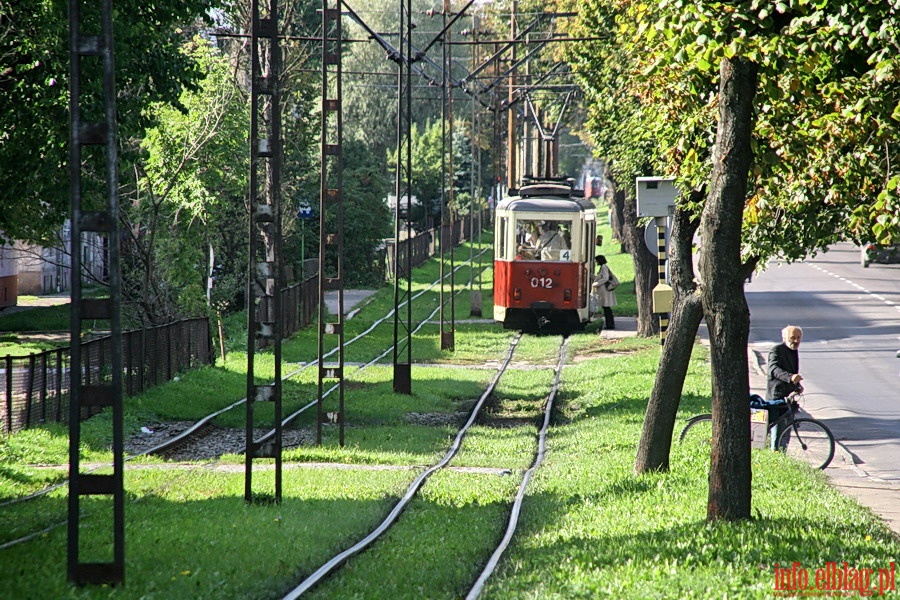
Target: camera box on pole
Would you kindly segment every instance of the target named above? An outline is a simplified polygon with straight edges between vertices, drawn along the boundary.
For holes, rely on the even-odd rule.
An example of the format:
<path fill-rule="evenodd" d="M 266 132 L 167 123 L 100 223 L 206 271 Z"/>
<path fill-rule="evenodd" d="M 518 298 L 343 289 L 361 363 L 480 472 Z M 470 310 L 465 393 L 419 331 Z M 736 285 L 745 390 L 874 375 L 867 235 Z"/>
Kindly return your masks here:
<path fill-rule="evenodd" d="M 637 177 L 636 183 L 637 217 L 666 217 L 672 212 L 678 192 L 674 184 L 674 179 L 670 178 L 650 177 Z"/>

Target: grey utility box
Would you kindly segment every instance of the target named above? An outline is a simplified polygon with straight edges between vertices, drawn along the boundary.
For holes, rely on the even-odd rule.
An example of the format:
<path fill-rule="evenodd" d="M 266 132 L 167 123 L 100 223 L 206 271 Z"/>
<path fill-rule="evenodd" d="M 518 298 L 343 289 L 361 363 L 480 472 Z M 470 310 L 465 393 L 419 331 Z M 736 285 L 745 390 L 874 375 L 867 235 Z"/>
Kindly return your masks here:
<path fill-rule="evenodd" d="M 674 184 L 674 179 L 655 177 L 637 177 L 636 181 L 637 217 L 664 217 L 670 214 L 675 203 L 678 192 Z"/>

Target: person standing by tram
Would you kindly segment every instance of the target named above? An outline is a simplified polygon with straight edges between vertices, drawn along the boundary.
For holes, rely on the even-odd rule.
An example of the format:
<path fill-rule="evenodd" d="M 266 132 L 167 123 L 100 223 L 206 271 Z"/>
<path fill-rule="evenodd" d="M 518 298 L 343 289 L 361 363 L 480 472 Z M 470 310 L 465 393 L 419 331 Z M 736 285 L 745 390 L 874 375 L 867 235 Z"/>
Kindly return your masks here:
<path fill-rule="evenodd" d="M 604 255 L 596 255 L 595 260 L 598 271 L 594 277 L 591 293 L 591 305 L 597 307 L 596 312 L 602 307 L 604 315 L 605 329 L 611 330 L 615 329 L 614 317 L 611 307 L 617 305 L 616 295 L 614 290 L 618 283 L 618 279 L 613 275 L 608 265 Z"/>

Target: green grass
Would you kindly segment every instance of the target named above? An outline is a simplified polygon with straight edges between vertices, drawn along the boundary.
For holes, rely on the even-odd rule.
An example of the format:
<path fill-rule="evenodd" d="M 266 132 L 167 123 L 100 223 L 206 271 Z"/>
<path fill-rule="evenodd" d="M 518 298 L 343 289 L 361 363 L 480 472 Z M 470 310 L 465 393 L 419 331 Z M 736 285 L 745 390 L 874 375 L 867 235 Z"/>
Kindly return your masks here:
<path fill-rule="evenodd" d="M 487 597 L 508 598 L 649 598 L 772 597 L 774 565 L 796 562 L 814 569 L 836 560 L 863 567 L 887 567 L 900 548 L 892 535 L 870 513 L 828 486 L 823 475 L 792 462 L 782 455 L 762 450 L 753 452 L 753 491 L 755 519 L 738 524 L 705 523 L 708 459 L 702 448 L 675 445 L 671 473 L 635 476 L 633 462 L 650 378 L 635 376 L 642 371 L 652 373 L 657 352 L 649 350 L 610 361 L 586 362 L 566 369 L 566 391 L 570 398 L 563 412 L 565 424 L 554 430 L 544 468 L 538 473 L 523 512 L 523 530 L 497 577 L 489 582 Z M 696 358 L 685 391 L 695 397 L 682 408 L 683 418 L 699 409 L 706 385 L 702 364 Z"/>
<path fill-rule="evenodd" d="M 440 349 L 438 334 L 440 330 L 439 313 L 432 315 L 442 300 L 440 286 L 431 285 L 440 277 L 440 263 L 433 259 L 415 270 L 410 286 L 414 299 L 411 319 L 407 316 L 405 307 L 401 309 L 401 323 L 413 329 L 428 320 L 413 336 L 416 362 L 436 360 L 445 356 Z M 349 340 L 365 332 L 394 308 L 394 291 L 392 286 L 386 286 L 378 291 L 353 318 L 345 322 L 344 339 Z M 367 362 L 384 350 L 393 339 L 394 317 L 391 316 L 380 323 L 376 328 L 345 350 L 345 362 Z M 302 331 L 283 344 L 283 359 L 290 362 L 310 362 L 318 357 L 318 331 L 315 326 Z M 456 295 L 452 305 L 452 318 L 458 322 L 469 321 L 469 267 L 465 267 L 456 274 L 455 283 Z M 491 289 L 492 282 L 488 273 L 482 276 L 483 319 L 490 319 L 493 312 Z M 483 333 L 497 340 L 496 328 L 475 325 L 473 329 L 457 327 L 457 334 L 477 336 Z M 444 292 L 445 321 L 448 326 L 451 320 L 449 279 Z M 469 256 L 468 246 L 457 248 L 454 255 L 457 265 Z M 325 336 L 324 347 L 327 353 L 336 347 L 337 336 Z M 484 256 L 482 268 L 490 268 L 490 256 Z M 464 339 L 456 339 L 457 348 L 465 348 Z M 406 282 L 404 281 L 402 299 L 406 298 Z M 405 338 L 406 332 L 401 325 L 400 337 Z M 383 361 L 390 363 L 393 356 L 388 355 Z M 480 251 L 485 244 L 477 244 L 475 250 Z"/>
<path fill-rule="evenodd" d="M 828 486 L 825 477 L 766 449 L 753 452 L 753 519 L 742 523 L 706 523 L 708 452 L 691 445 L 674 445 L 670 472 L 635 476 L 633 464 L 645 408 L 660 354 L 657 339 L 610 339 L 585 333 L 572 336 L 545 461 L 529 488 L 518 532 L 482 598 L 769 598 L 774 588 L 774 565 L 798 562 L 813 570 L 836 560 L 856 567 L 885 568 L 900 552 L 898 540 L 867 510 Z M 501 359 L 512 334 L 495 325 L 469 324 L 456 326 L 456 352 L 440 351 L 434 324 L 416 337 L 413 373 L 413 395 L 394 394 L 390 363 L 358 371 L 347 365 L 345 447 L 339 447 L 334 426 L 325 426 L 323 445 L 286 449 L 282 504 L 245 505 L 241 456 L 224 457 L 219 463 L 174 468 L 153 457 L 129 462 L 126 469 L 127 581 L 125 587 L 71 587 L 65 582 L 66 535 L 64 526 L 1 552 L 0 578 L 9 598 L 273 598 L 285 593 L 334 554 L 360 540 L 380 523 L 415 476 L 445 453 L 457 429 L 451 421 L 467 413 L 494 372 L 474 366 Z M 516 352 L 514 378 L 502 380 L 488 404 L 488 417 L 474 426 L 448 469 L 429 479 L 393 529 L 309 594 L 316 598 L 457 598 L 465 594 L 505 529 L 509 506 L 524 471 L 532 462 L 540 408 L 549 388 L 559 337 L 525 336 Z M 225 363 L 184 374 L 174 381 L 127 401 L 126 431 L 133 431 L 152 419 L 197 418 L 246 394 L 245 355 L 235 350 Z M 0 501 L 20 496 L 62 478 L 66 470 L 37 467 L 67 462 L 67 432 L 63 426 L 47 426 L 0 439 Z M 64 487 L 37 501 L 0 507 L 0 543 L 65 520 L 66 498 Z M 82 560 L 108 560 L 110 507 L 104 499 L 89 499 L 82 504 Z M 710 375 L 705 349 L 697 345 L 685 384 L 678 428 L 690 414 L 708 411 Z M 83 424 L 82 459 L 91 463 L 109 460 L 107 414 Z M 315 372 L 307 368 L 285 383 L 285 405 L 296 406 L 312 398 Z M 346 326 L 362 332 L 385 310 L 384 290 Z M 287 344 L 297 362 L 315 357 L 315 336 L 306 331 Z M 274 485 L 265 461 L 257 461 L 253 488 L 263 493 Z M 363 342 L 370 351 L 382 348 L 393 336 L 388 328 L 370 333 Z M 449 421 L 429 426 L 409 419 L 410 415 L 446 415 Z M 219 421 L 222 426 L 243 426 L 243 408 Z M 259 355 L 260 374 L 271 371 L 271 359 Z M 624 283 L 631 273 L 613 266 Z M 457 303 L 458 318 L 468 310 L 465 302 Z M 312 427 L 311 414 L 296 426 Z M 271 417 L 260 406 L 259 419 Z"/>
<path fill-rule="evenodd" d="M 285 478 L 285 501 L 280 505 L 246 505 L 243 501 L 243 475 L 200 470 L 180 474 L 169 471 L 137 471 L 126 476 L 129 493 L 127 522 L 128 558 L 127 586 L 111 588 L 99 587 L 72 588 L 65 582 L 66 528 L 57 528 L 37 541 L 17 546 L 0 561 L 0 577 L 4 582 L 4 596 L 11 598 L 89 598 L 112 597 L 156 598 L 271 598 L 277 596 L 298 570 L 310 571 L 349 541 L 365 535 L 374 520 L 381 519 L 412 475 L 409 471 L 374 471 L 365 473 L 365 483 L 360 485 L 360 472 L 308 469 L 292 470 Z M 110 508 L 100 500 L 84 502 L 82 560 L 109 560 L 105 543 Z M 57 500 L 56 512 L 64 515 L 64 499 Z M 324 515 L 339 515 L 338 525 Z"/>
<path fill-rule="evenodd" d="M 41 306 L 5 315 L 0 314 L 0 331 L 7 332 L 63 331 L 70 330 L 70 312 L 68 303 L 54 306 Z"/>
<path fill-rule="evenodd" d="M 38 354 L 45 351 L 54 349 L 68 344 L 68 336 L 62 344 L 44 340 L 29 339 L 16 333 L 0 333 L 0 357 L 11 356 L 17 357 L 22 356 L 27 356 L 31 354 Z"/>
<path fill-rule="evenodd" d="M 37 296 L 20 295 L 17 299 L 18 307 L 32 306 L 27 310 L 5 314 L 0 311 L 0 356 L 25 356 L 59 348 L 67 348 L 70 344 L 70 305 L 66 303 L 52 306 L 35 306 L 38 300 Z M 102 297 L 106 293 L 105 289 L 97 287 L 85 290 L 85 297 Z M 51 339 L 36 339 L 31 334 L 36 332 L 46 332 L 63 333 L 63 336 L 55 336 Z M 106 321 L 88 321 L 85 332 L 90 331 Z"/>
<path fill-rule="evenodd" d="M 418 497 L 404 513 L 401 524 L 393 528 L 367 552 L 352 560 L 346 574 L 327 580 L 310 594 L 310 598 L 461 598 L 467 591 L 467 584 L 478 576 L 478 566 L 485 558 L 482 552 L 503 535 L 508 511 L 507 503 L 515 493 L 516 477 L 450 472 L 442 472 L 431 478 Z"/>

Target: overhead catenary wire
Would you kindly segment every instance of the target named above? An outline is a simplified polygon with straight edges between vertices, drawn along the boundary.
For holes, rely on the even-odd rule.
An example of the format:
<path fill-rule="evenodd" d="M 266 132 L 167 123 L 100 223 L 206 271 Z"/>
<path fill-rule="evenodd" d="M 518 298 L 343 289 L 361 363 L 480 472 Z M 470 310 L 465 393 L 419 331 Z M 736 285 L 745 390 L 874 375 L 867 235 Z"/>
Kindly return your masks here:
<path fill-rule="evenodd" d="M 537 13 L 533 21 L 512 40 L 503 41 L 503 47 L 499 49 L 478 67 L 471 71 L 467 66 L 457 61 L 452 62 L 467 73 L 463 78 L 455 78 L 451 75 L 447 78 L 451 87 L 457 87 L 472 98 L 486 110 L 490 112 L 508 110 L 514 107 L 522 97 L 521 93 L 512 101 L 502 99 L 493 89 L 513 72 L 540 52 L 547 43 L 569 39 L 556 37 L 552 32 L 536 32 L 536 28 L 549 18 L 574 16 L 578 13 Z M 378 32 L 366 23 L 360 15 L 360 11 L 355 10 L 342 0 L 341 4 L 346 8 L 346 15 L 369 34 L 370 38 L 385 50 L 389 59 L 399 63 L 410 61 L 412 71 L 429 83 L 425 87 L 443 87 L 443 67 L 427 56 L 427 52 L 443 35 L 449 29 L 449 25 L 435 36 L 422 50 L 411 44 L 411 56 L 407 57 L 387 38 L 401 36 L 401 32 Z M 486 78 L 491 82 L 485 86 L 478 74 L 498 60 L 513 46 L 521 43 L 538 46 L 528 51 L 526 56 L 512 64 L 504 73 Z M 529 91 L 540 86 L 541 82 L 560 70 L 562 63 L 557 63 L 549 74 L 545 74 L 536 82 L 524 90 Z M 419 61 L 437 70 L 433 77 L 425 69 L 418 66 Z M 536 40 L 528 36 L 538 33 L 548 36 Z M 387 73 L 376 73 L 376 76 L 395 75 Z M 490 95 L 489 102 L 483 98 L 484 93 Z M 517 109 L 524 117 L 527 111 Z M 441 40 L 446 43 L 453 43 L 446 40 Z M 490 43 L 482 40 L 481 44 Z M 517 91 L 523 89 L 516 86 Z M 466 8 L 472 4 L 471 0 Z M 458 14 L 465 13 L 465 9 Z"/>

